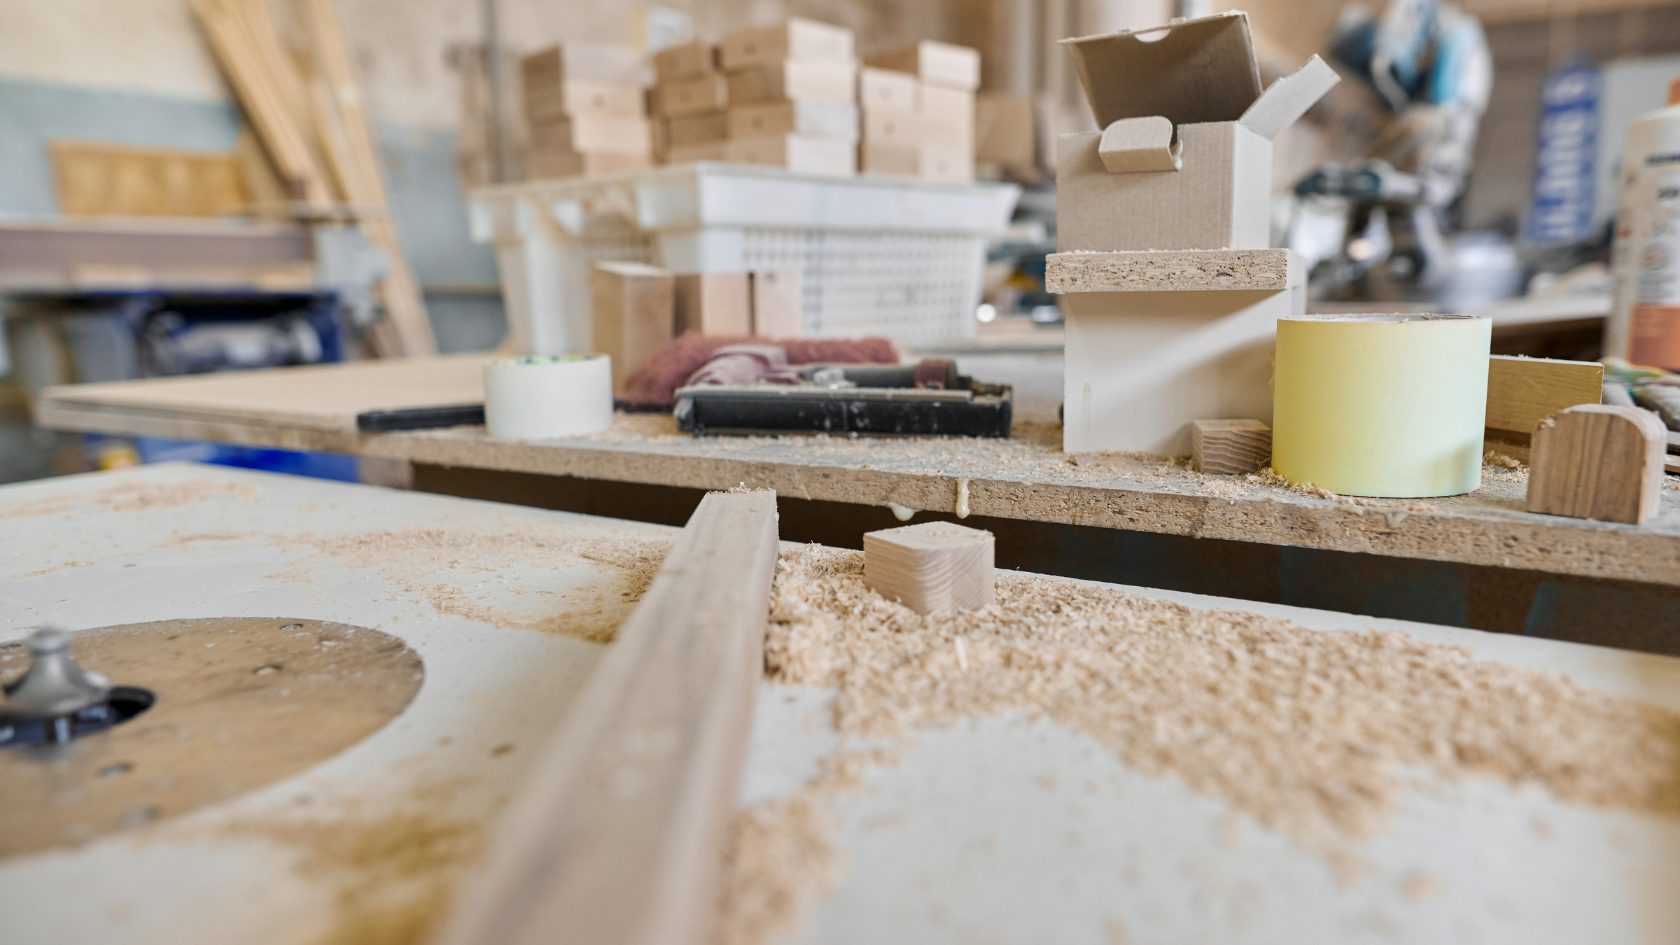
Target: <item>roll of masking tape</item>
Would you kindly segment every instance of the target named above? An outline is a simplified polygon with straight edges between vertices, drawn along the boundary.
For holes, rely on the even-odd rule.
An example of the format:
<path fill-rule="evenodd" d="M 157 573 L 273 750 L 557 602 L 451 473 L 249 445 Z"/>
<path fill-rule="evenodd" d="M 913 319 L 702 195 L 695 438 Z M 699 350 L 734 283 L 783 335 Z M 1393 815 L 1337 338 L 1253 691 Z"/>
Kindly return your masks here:
<path fill-rule="evenodd" d="M 1274 371 L 1273 470 L 1294 482 L 1308 482 L 1339 494 L 1382 497 L 1425 497 L 1464 494 L 1479 487 L 1492 323 L 1486 317 L 1427 315 L 1308 316 L 1279 319 Z"/>
<path fill-rule="evenodd" d="M 488 432 L 493 436 L 526 439 L 565 437 L 603 431 L 611 425 L 613 412 L 610 358 L 605 355 L 571 355 L 497 360 L 484 364 L 485 409 Z"/>

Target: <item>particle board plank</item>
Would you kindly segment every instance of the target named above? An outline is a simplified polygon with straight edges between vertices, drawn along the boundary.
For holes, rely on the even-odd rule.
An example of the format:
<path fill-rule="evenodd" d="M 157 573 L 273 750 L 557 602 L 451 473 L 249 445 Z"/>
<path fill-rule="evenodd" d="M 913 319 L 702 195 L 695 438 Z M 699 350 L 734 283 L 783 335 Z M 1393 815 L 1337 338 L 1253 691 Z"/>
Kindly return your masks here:
<path fill-rule="evenodd" d="M 1252 250 L 1121 251 L 1117 252 L 1062 252 L 1048 256 L 1046 284 L 1051 293 L 1138 291 L 1279 290 L 1305 284 L 1305 273 L 1302 258 L 1285 249 Z"/>
<path fill-rule="evenodd" d="M 772 579 L 779 550 L 775 495 L 762 493 L 709 494 L 701 502 L 633 614 L 618 630 L 615 641 L 504 818 L 482 873 L 439 940 L 440 945 L 554 945 L 611 942 L 627 945 L 706 943 L 716 916 L 719 870 L 751 728 Z"/>
<path fill-rule="evenodd" d="M 1075 456 L 1060 451 L 1060 427 L 1020 424 L 1009 441 L 961 441 L 934 439 L 837 441 L 817 438 L 695 438 L 679 434 L 671 417 L 623 414 L 606 434 L 541 444 L 499 440 L 476 428 L 380 435 L 355 433 L 349 409 L 277 410 L 265 407 L 263 395 L 224 389 L 196 399 L 182 379 L 107 385 L 49 388 L 37 404 L 37 421 L 44 427 L 118 434 L 143 432 L 294 449 L 316 448 L 430 464 L 705 489 L 729 489 L 742 482 L 798 498 L 927 510 L 1132 530 L 1680 585 L 1680 491 L 1664 490 L 1659 513 L 1641 527 L 1561 518 L 1524 512 L 1525 483 L 1490 473 L 1474 494 L 1440 499 L 1348 502 L 1315 498 L 1238 478 L 1207 478 L 1150 456 Z M 271 394 L 289 388 L 250 372 L 217 383 L 254 379 Z M 365 372 L 373 364 L 273 371 Z M 368 386 L 318 377 L 310 386 L 332 383 L 365 390 Z M 163 396 L 145 393 L 146 386 L 160 384 L 176 388 Z"/>

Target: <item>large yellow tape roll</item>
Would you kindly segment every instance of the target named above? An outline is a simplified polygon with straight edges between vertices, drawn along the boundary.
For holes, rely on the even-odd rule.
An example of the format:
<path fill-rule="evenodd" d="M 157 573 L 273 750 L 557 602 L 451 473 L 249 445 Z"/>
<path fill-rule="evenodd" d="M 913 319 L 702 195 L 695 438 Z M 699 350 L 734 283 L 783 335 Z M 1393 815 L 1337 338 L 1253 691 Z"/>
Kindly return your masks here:
<path fill-rule="evenodd" d="M 1468 493 L 1479 487 L 1492 322 L 1484 317 L 1429 315 L 1287 317 L 1278 321 L 1274 377 L 1273 469 L 1293 482 L 1308 482 L 1340 494 L 1388 497 L 1428 497 Z"/>

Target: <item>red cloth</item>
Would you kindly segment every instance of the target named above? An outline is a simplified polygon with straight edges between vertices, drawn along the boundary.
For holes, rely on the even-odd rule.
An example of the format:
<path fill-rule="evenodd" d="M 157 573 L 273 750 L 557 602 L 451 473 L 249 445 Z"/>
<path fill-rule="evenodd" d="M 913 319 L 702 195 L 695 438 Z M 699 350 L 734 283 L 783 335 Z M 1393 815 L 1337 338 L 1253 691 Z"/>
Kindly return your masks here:
<path fill-rule="evenodd" d="M 862 363 L 897 364 L 900 360 L 898 352 L 887 339 L 878 337 L 851 339 L 788 339 L 777 341 L 753 337 L 704 336 L 691 331 L 676 339 L 648 359 L 628 384 L 623 400 L 629 405 L 643 407 L 674 406 L 674 392 L 707 363 L 718 349 L 735 345 L 771 345 L 785 350 L 789 364 L 833 363 Z"/>

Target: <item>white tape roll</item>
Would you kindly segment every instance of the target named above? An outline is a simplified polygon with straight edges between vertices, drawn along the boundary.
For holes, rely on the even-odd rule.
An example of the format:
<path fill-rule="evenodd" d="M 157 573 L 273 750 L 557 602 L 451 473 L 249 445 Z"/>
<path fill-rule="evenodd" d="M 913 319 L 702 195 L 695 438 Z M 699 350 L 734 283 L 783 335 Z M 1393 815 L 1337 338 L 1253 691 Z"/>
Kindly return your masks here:
<path fill-rule="evenodd" d="M 1491 333 L 1491 320 L 1482 317 L 1427 315 L 1287 317 L 1278 321 L 1274 381 L 1273 469 L 1293 482 L 1308 482 L 1339 494 L 1388 497 L 1425 497 L 1463 494 L 1479 488 Z"/>
<path fill-rule="evenodd" d="M 488 431 L 492 436 L 527 439 L 566 437 L 602 431 L 610 426 L 613 413 L 610 357 L 603 355 L 572 355 L 555 357 L 538 357 L 490 361 L 484 367 L 485 408 Z"/>

